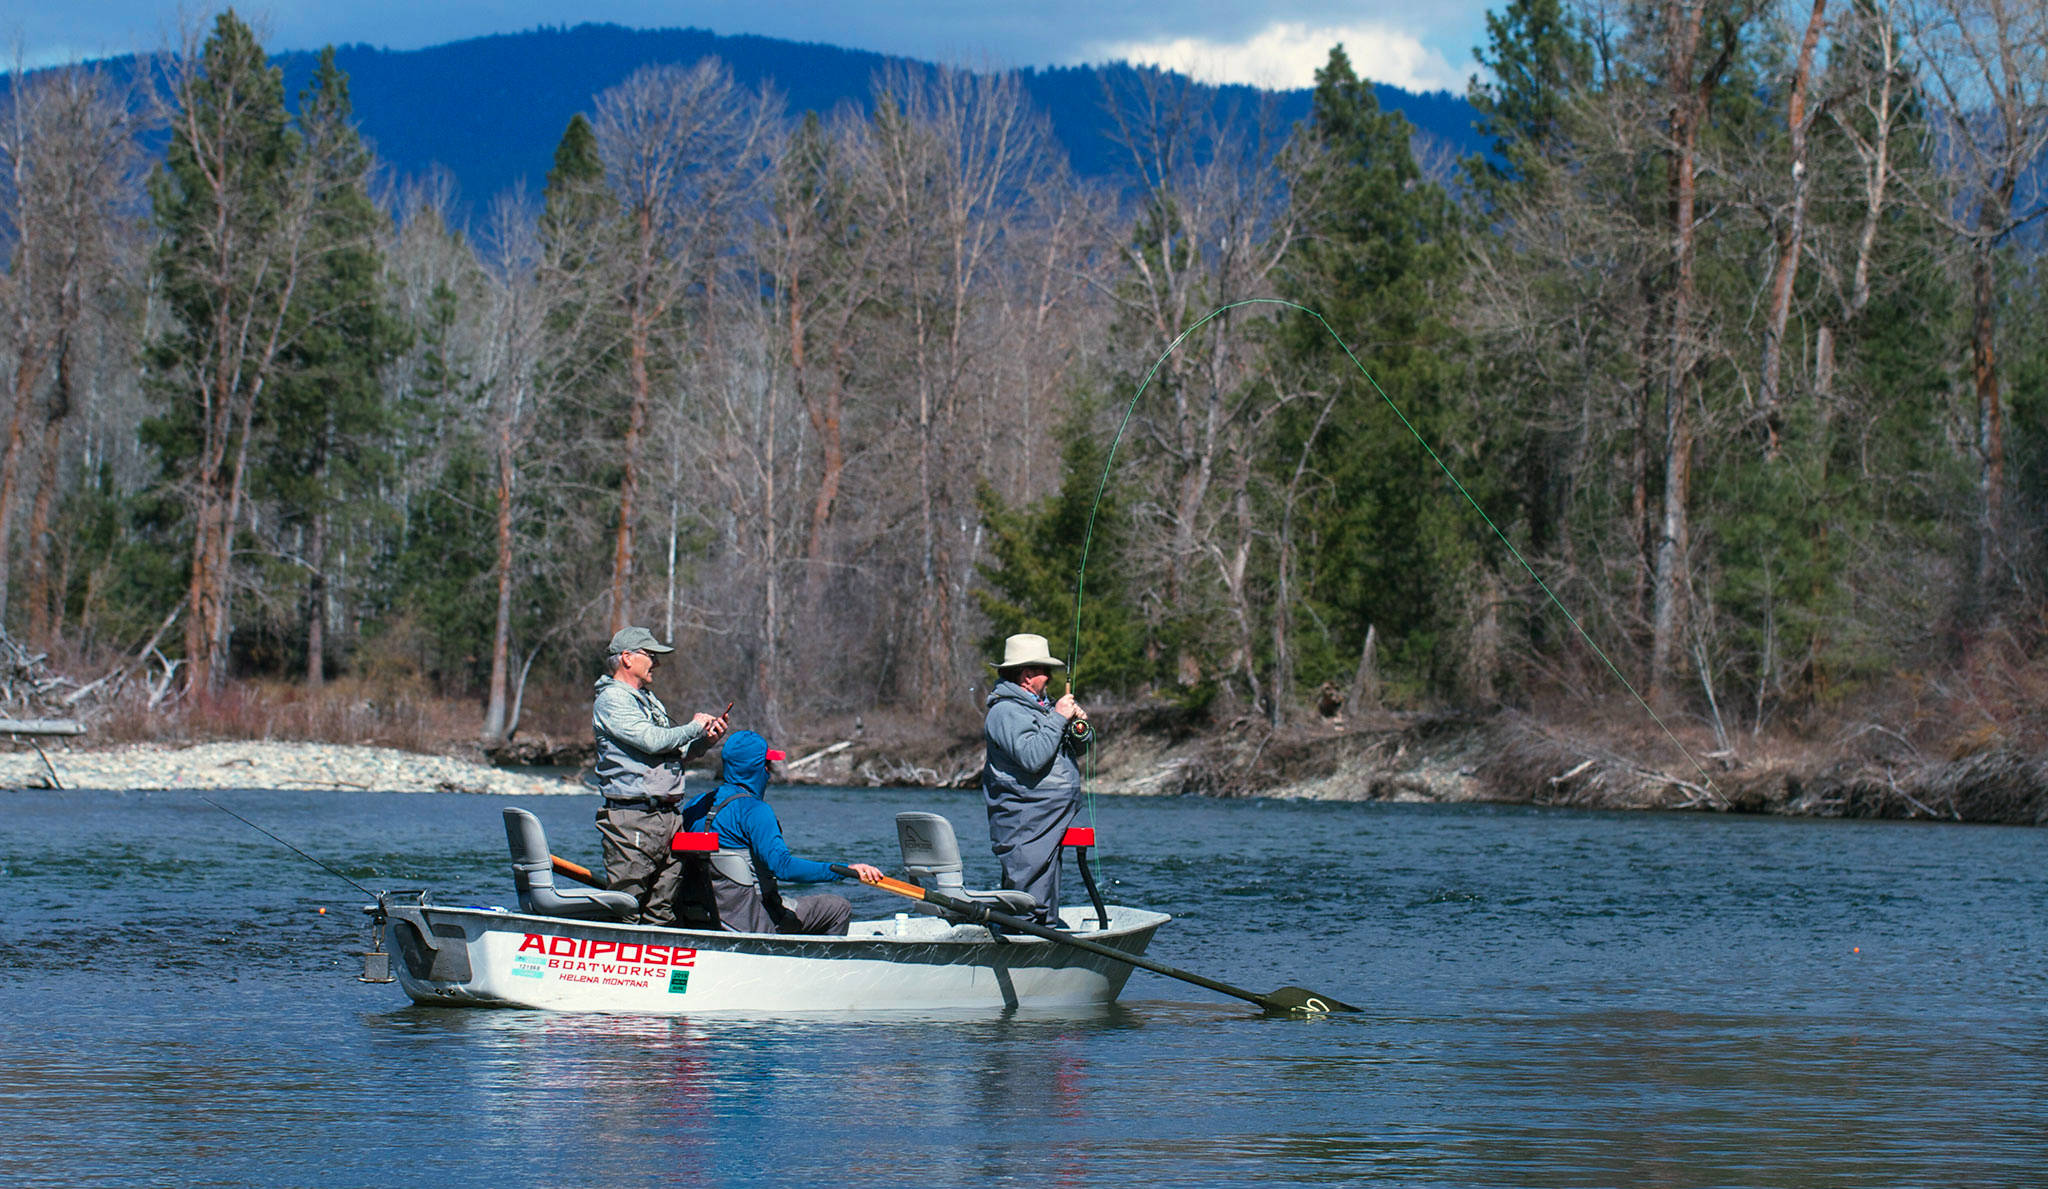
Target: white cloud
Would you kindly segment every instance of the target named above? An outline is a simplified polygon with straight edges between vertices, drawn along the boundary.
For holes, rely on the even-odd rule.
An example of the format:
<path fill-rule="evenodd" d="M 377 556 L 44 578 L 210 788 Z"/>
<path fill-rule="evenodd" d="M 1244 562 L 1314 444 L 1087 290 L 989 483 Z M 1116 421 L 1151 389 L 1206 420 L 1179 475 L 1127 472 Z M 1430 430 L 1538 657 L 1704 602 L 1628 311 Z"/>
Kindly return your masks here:
<path fill-rule="evenodd" d="M 1249 38 L 1232 43 L 1192 37 L 1089 44 L 1078 61 L 1122 60 L 1176 70 L 1206 82 L 1247 84 L 1272 88 L 1298 88 L 1313 85 L 1314 72 L 1326 64 L 1331 47 L 1340 43 L 1360 77 L 1414 91 L 1443 89 L 1462 90 L 1467 79 L 1437 51 L 1426 46 L 1416 35 L 1380 23 L 1317 27 L 1305 23 L 1283 22 L 1269 25 Z"/>

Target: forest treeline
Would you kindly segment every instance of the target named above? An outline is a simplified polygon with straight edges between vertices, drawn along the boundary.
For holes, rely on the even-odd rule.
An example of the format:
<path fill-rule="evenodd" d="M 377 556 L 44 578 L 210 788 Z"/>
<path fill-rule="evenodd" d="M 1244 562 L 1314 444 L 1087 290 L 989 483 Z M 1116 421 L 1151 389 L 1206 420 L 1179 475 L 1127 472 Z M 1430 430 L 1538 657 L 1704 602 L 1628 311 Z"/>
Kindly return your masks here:
<path fill-rule="evenodd" d="M 457 225 L 447 179 L 386 177 L 359 136 L 331 53 L 296 97 L 232 10 L 125 85 L 89 64 L 16 76 L 0 125 L 0 232 L 5 235 L 0 611 L 14 641 L 81 666 L 127 664 L 134 696 L 171 712 L 253 677 L 318 683 L 375 665 L 480 703 L 486 742 L 510 736 L 530 682 L 587 680 L 612 629 L 641 622 L 680 645 L 682 700 L 738 699 L 764 727 L 879 706 L 939 717 L 973 711 L 1000 636 L 1032 629 L 1073 650 L 1083 691 L 1260 714 L 1277 724 L 1311 706 L 1511 705 L 1635 690 L 1724 734 L 1762 729 L 1997 647 L 2032 650 L 2041 640 L 2048 461 L 2048 298 L 2036 255 L 2048 110 L 2048 12 L 2038 0 L 1513 2 L 1492 14 L 1470 98 L 1493 151 L 1468 161 L 1427 160 L 1335 46 L 1299 126 L 1252 108 L 1222 115 L 1198 83 L 1150 71 L 1101 96 L 1129 170 L 1121 187 L 1077 181 L 1013 76 L 940 67 L 884 71 L 868 111 L 792 112 L 710 60 L 640 68 L 567 124 L 541 193 L 498 194 L 476 225 Z"/>

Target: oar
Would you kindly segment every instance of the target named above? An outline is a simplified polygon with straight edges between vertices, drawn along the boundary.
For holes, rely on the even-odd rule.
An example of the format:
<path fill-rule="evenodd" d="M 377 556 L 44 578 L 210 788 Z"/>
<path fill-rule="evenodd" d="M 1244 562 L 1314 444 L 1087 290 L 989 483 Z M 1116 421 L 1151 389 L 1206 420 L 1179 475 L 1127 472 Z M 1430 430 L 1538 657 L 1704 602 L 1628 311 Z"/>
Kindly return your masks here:
<path fill-rule="evenodd" d="M 550 859 L 554 872 L 568 877 L 595 888 L 606 888 L 605 881 L 595 876 L 589 869 L 550 853 Z"/>
<path fill-rule="evenodd" d="M 1321 1014 L 1335 1012 L 1356 1012 L 1362 1010 L 1332 997 L 1289 985 L 1263 995 L 995 910 L 978 903 L 964 901 L 908 883 L 885 877 L 876 886 L 911 899 L 919 900 L 975 923 L 988 923 L 1109 958 L 1243 1000 L 1276 1014 Z M 833 863 L 832 870 L 846 878 L 859 878 L 851 868 Z"/>

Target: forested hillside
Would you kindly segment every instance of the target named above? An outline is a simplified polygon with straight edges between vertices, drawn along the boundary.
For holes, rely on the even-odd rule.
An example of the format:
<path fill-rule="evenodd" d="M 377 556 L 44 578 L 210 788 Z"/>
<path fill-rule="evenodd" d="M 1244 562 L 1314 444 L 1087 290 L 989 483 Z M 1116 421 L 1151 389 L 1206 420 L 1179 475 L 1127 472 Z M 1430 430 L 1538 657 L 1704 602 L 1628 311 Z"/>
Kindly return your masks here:
<path fill-rule="evenodd" d="M 906 62 L 868 51 L 750 36 L 723 36 L 696 29 L 638 30 L 606 25 L 584 25 L 479 38 L 405 52 L 353 45 L 335 47 L 335 62 L 352 80 L 360 126 L 385 166 L 398 176 L 416 176 L 438 166 L 455 177 L 462 211 L 481 212 L 493 196 L 521 183 L 537 193 L 543 183 L 548 157 L 568 118 L 640 67 L 718 58 L 744 90 L 772 88 L 787 112 L 830 114 L 845 106 L 872 115 L 874 76 Z M 1114 122 L 1104 103 L 1105 88 L 1129 88 L 1140 71 L 1122 64 L 1021 71 L 1017 80 L 1078 176 L 1111 181 L 1128 173 L 1130 156 L 1114 137 Z M 1480 147 L 1464 97 L 1445 93 L 1414 94 L 1376 84 L 1378 101 L 1406 114 L 1442 156 L 1457 157 Z M 1198 100 L 1213 107 L 1212 117 L 1226 121 L 1270 103 L 1283 126 L 1307 116 L 1309 91 L 1265 93 L 1246 86 L 1204 88 Z M 294 95 L 317 67 L 317 53 L 292 52 L 272 55 Z"/>
<path fill-rule="evenodd" d="M 996 639 L 1032 629 L 1072 651 L 1085 692 L 1279 724 L 1329 706 L 1554 708 L 1629 697 L 1730 740 L 1855 716 L 1924 747 L 2021 738 L 2040 725 L 2048 396 L 2043 283 L 2031 246 L 2048 106 L 2042 15 L 1960 1 L 1658 4 L 1629 8 L 1515 0 L 1490 17 L 1484 81 L 1468 97 L 1486 153 L 1449 162 L 1333 50 L 1303 108 L 1135 69 L 1099 73 L 1104 155 L 1081 168 L 1042 104 L 1044 77 L 882 63 L 865 103 L 812 111 L 715 56 L 639 66 L 560 121 L 530 188 L 457 196 L 444 177 L 381 168 L 363 134 L 374 51 L 322 54 L 297 82 L 226 12 L 165 63 L 144 97 L 119 70 L 82 66 L 19 79 L 0 115 L 4 417 L 0 448 L 0 613 L 13 640 L 166 715 L 205 706 L 253 679 L 304 686 L 369 674 L 475 703 L 486 742 L 516 731 L 522 689 L 587 681 L 611 630 L 639 621 L 680 646 L 670 704 L 735 699 L 766 730 L 880 708 L 938 723 L 974 714 Z M 467 95 L 479 145 L 517 96 Z"/>

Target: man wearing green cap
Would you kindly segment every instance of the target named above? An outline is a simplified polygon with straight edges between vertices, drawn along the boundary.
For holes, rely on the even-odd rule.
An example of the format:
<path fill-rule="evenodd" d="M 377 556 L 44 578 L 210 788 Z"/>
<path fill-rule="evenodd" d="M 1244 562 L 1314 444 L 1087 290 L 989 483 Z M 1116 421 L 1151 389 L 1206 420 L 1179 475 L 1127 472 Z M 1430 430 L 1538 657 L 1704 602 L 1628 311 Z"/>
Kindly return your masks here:
<path fill-rule="evenodd" d="M 630 626 L 617 631 L 607 648 L 606 674 L 596 681 L 593 720 L 597 748 L 596 777 L 604 802 L 597 815 L 609 888 L 633 895 L 642 905 L 639 922 L 660 925 L 673 924 L 682 870 L 670 847 L 672 836 L 683 826 L 679 806 L 684 787 L 683 760 L 715 743 L 727 730 L 724 717 L 701 712 L 677 726 L 651 688 L 651 676 L 661 657 L 674 651 L 642 627 Z"/>

